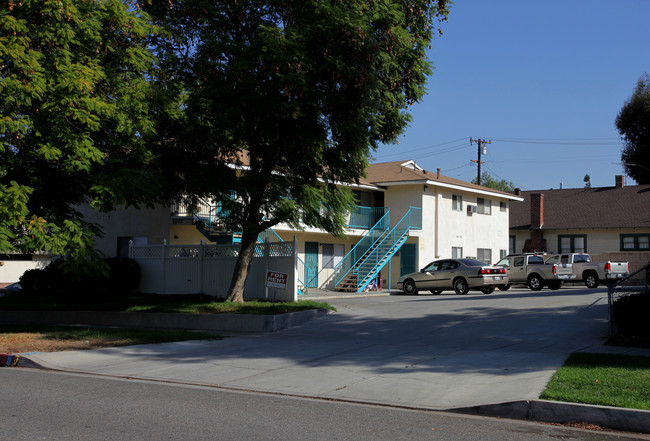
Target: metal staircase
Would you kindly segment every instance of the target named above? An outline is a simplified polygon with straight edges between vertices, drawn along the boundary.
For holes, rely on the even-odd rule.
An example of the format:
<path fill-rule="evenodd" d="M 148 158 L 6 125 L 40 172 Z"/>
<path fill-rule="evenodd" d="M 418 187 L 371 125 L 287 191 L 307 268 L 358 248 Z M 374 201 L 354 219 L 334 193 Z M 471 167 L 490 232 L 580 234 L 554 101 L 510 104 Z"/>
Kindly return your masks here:
<path fill-rule="evenodd" d="M 343 275 L 335 280 L 336 291 L 353 292 L 362 292 L 377 275 L 407 240 L 409 231 L 413 229 L 421 229 L 421 208 L 411 206 L 408 211 L 392 229 L 384 228 L 378 228 L 375 235 L 368 234 L 350 251 L 340 264 L 342 269 L 337 272 Z M 343 268 L 346 262 L 351 262 L 346 272 Z M 352 257 L 346 260 L 347 256 L 360 256 L 354 261 Z"/>
<path fill-rule="evenodd" d="M 197 207 L 192 210 L 192 217 L 194 218 L 196 229 L 210 241 L 219 244 L 241 243 L 241 232 L 235 231 L 228 229 L 223 220 L 228 215 L 227 211 L 223 209 L 220 203 L 212 204 L 201 198 Z M 235 198 L 236 194 L 232 191 L 231 198 Z"/>

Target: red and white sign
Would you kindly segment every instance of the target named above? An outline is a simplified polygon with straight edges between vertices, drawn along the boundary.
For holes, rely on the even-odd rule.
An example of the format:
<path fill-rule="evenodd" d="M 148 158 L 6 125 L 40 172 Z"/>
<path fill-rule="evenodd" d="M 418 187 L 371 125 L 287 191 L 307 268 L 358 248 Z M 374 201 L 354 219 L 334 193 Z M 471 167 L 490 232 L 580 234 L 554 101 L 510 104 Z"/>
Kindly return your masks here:
<path fill-rule="evenodd" d="M 275 271 L 268 271 L 267 274 L 266 283 L 267 287 L 270 287 L 286 289 L 287 282 L 288 278 L 288 274 Z"/>

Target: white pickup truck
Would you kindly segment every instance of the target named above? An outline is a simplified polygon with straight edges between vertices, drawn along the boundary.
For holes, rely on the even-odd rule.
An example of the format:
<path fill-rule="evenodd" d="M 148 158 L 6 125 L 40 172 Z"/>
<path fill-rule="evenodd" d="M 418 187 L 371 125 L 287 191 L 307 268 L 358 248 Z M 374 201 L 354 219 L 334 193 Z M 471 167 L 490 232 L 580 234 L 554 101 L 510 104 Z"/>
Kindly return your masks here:
<path fill-rule="evenodd" d="M 534 291 L 541 290 L 545 284 L 552 290 L 556 290 L 560 288 L 563 281 L 575 279 L 571 264 L 565 263 L 548 264 L 544 262 L 543 256 L 538 254 L 517 254 L 513 255 L 509 255 L 501 259 L 496 265 L 504 267 L 509 277 L 509 285 L 499 285 L 499 290 L 507 290 L 511 284 L 524 284 Z M 564 260 L 568 260 L 567 256 Z"/>
<path fill-rule="evenodd" d="M 573 272 L 576 276 L 576 281 L 583 281 L 588 288 L 597 288 L 601 282 L 608 283 L 627 276 L 629 272 L 628 267 L 628 262 L 622 261 L 592 262 L 589 254 L 581 253 L 569 253 L 567 254 L 558 254 L 547 257 L 546 262 L 553 264 L 558 262 L 568 255 L 568 263 L 572 263 Z"/>

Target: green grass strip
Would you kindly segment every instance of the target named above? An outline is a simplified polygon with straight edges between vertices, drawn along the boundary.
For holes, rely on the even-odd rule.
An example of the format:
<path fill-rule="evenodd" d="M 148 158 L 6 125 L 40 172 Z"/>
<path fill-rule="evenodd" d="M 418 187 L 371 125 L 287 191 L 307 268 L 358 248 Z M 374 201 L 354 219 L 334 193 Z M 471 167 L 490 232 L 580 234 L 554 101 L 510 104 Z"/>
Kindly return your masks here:
<path fill-rule="evenodd" d="M 555 374 L 542 394 L 540 399 L 637 409 L 650 410 L 650 357 L 619 355 L 621 354 L 573 353 Z"/>
<path fill-rule="evenodd" d="M 0 333 L 4 334 L 25 333 L 39 333 L 44 339 L 55 340 L 91 340 L 99 342 L 111 342 L 119 340 L 121 345 L 148 344 L 194 340 L 211 340 L 223 338 L 212 333 L 200 331 L 170 330 L 150 330 L 119 328 L 96 328 L 69 326 L 25 325 L 0 325 Z"/>
<path fill-rule="evenodd" d="M 243 304 L 228 302 L 221 299 L 206 295 L 177 295 L 133 294 L 105 294 L 101 295 L 90 293 L 79 295 L 71 295 L 64 293 L 27 293 L 17 292 L 0 297 L 0 310 L 58 310 L 142 312 L 156 312 L 202 314 L 217 314 L 221 313 L 238 314 L 275 314 L 315 309 L 337 310 L 327 303 L 310 300 L 299 300 L 295 302 L 275 302 L 255 300 L 248 300 Z"/>

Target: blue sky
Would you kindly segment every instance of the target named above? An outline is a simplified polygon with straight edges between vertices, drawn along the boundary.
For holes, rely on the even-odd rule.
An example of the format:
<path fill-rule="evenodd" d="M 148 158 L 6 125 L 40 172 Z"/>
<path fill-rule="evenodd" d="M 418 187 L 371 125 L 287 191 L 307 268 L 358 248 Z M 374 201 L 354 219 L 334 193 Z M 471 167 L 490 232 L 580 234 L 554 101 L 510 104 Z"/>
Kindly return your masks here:
<path fill-rule="evenodd" d="M 622 143 L 615 127 L 615 117 L 632 93 L 638 79 L 644 72 L 650 73 L 650 0 L 544 0 L 455 0 L 447 23 L 442 24 L 444 35 L 434 40 L 428 55 L 434 66 L 434 74 L 429 78 L 427 95 L 412 108 L 413 121 L 399 140 L 399 145 L 383 145 L 374 154 L 374 162 L 381 162 L 413 159 L 425 169 L 435 171 L 439 167 L 443 175 L 469 181 L 477 176 L 477 166 L 469 161 L 477 159 L 477 144 L 470 145 L 470 138 L 491 140 L 482 168 L 496 178 L 508 180 L 524 190 L 583 187 L 585 174 L 589 174 L 593 187 L 614 185 L 614 175 L 624 173 L 619 161 Z M 631 178 L 626 177 L 626 184 L 635 184 Z"/>

